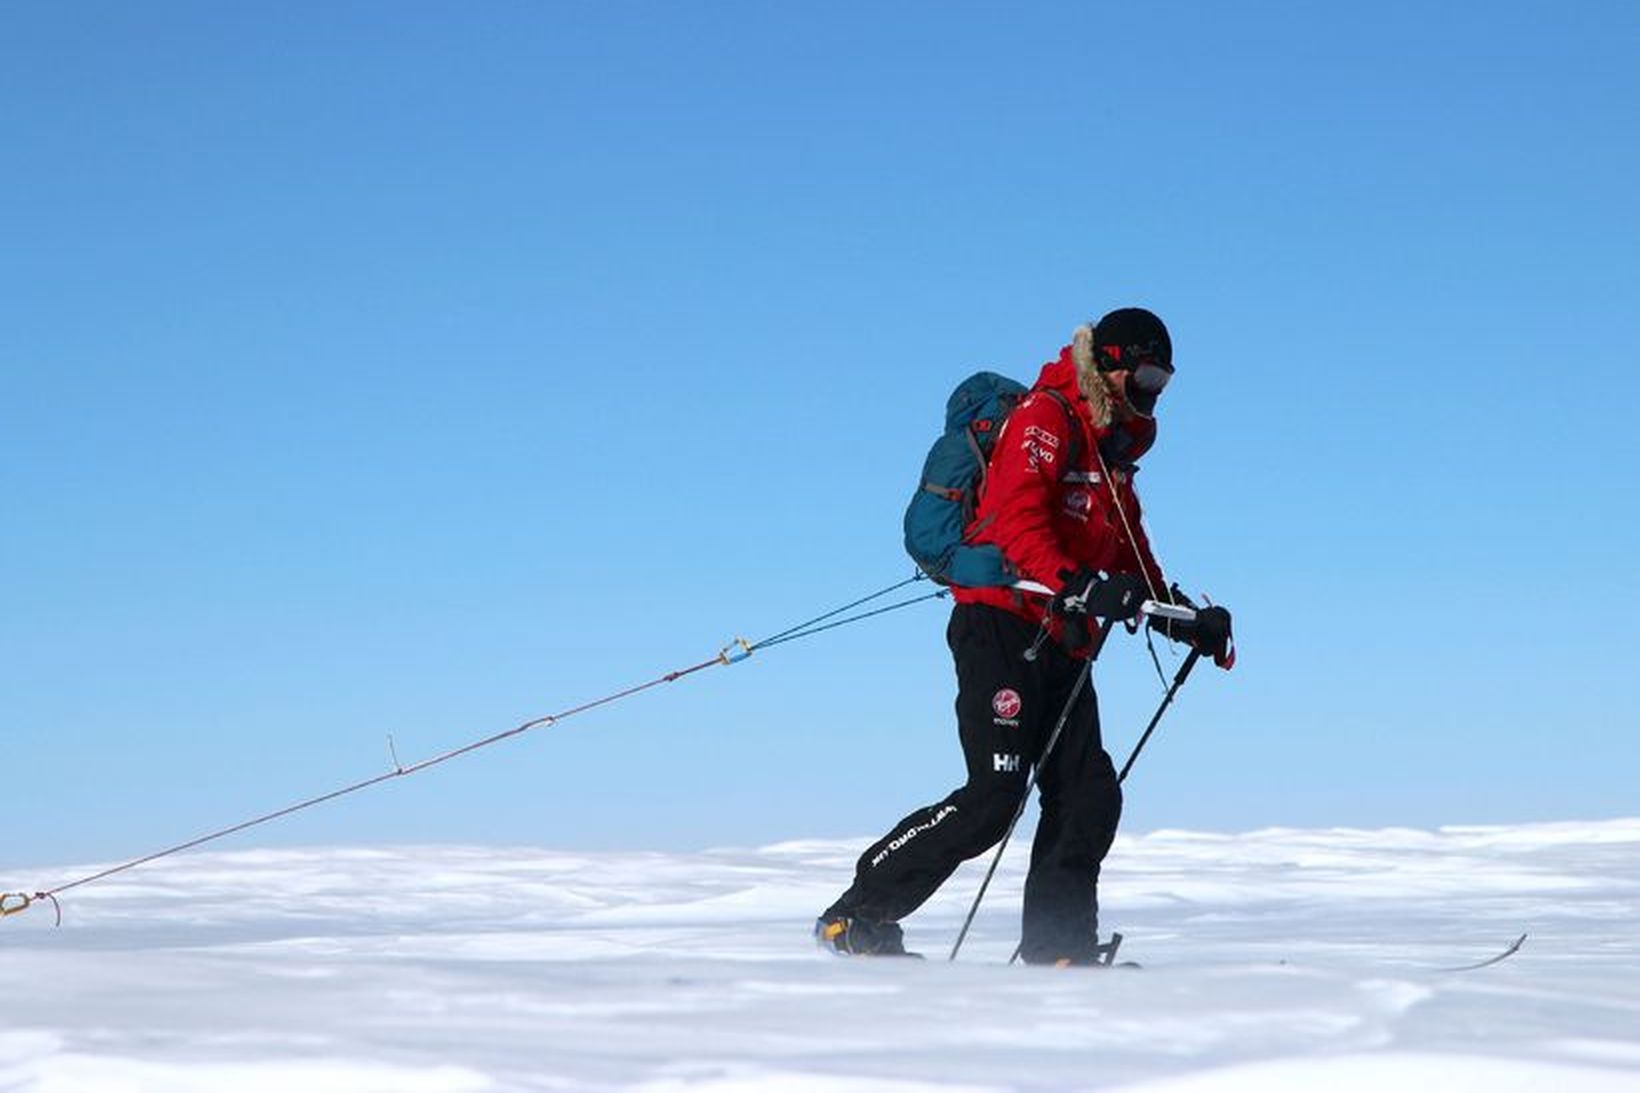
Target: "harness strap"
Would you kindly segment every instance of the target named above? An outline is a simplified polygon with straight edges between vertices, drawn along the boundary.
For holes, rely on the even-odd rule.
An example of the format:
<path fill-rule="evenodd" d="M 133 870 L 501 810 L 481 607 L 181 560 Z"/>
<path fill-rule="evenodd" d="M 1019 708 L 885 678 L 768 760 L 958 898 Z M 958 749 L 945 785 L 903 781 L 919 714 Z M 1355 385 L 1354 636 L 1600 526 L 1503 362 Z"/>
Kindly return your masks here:
<path fill-rule="evenodd" d="M 1080 417 L 1069 400 L 1059 390 L 1043 387 L 1042 391 L 1054 399 L 1061 407 L 1067 416 L 1068 422 L 1068 439 L 1070 443 L 1067 464 L 1073 466 L 1080 463 L 1084 433 Z"/>

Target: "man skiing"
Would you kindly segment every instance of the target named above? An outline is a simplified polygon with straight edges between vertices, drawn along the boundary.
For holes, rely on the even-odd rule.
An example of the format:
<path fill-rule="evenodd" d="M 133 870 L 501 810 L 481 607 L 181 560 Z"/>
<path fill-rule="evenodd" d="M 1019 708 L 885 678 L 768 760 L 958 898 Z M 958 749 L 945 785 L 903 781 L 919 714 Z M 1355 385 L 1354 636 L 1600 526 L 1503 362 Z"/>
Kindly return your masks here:
<path fill-rule="evenodd" d="M 993 448 L 978 505 L 963 542 L 998 546 L 1010 571 L 1037 588 L 956 586 L 947 637 L 959 679 L 956 709 L 968 780 L 941 802 L 911 812 L 860 857 L 852 885 L 816 922 L 815 937 L 822 946 L 843 955 L 905 955 L 900 920 L 918 908 L 962 863 L 996 845 L 1011 824 L 1032 771 L 1063 710 L 1065 726 L 1037 776 L 1041 811 L 1024 892 L 1021 956 L 1029 963 L 1098 964 L 1097 879 L 1120 819 L 1122 799 L 1113 763 L 1102 746 L 1095 694 L 1085 686 L 1066 711 L 1088 658 L 1096 654 L 1100 621 L 1135 620 L 1143 600 L 1182 601 L 1181 593 L 1168 589 L 1145 534 L 1132 478 L 1138 460 L 1155 441 L 1155 402 L 1173 373 L 1171 339 L 1161 319 L 1143 308 L 1123 308 L 1079 329 L 1006 420 Z M 1228 667 L 1233 662 L 1229 612 L 1210 606 L 1189 623 L 1151 623 Z"/>

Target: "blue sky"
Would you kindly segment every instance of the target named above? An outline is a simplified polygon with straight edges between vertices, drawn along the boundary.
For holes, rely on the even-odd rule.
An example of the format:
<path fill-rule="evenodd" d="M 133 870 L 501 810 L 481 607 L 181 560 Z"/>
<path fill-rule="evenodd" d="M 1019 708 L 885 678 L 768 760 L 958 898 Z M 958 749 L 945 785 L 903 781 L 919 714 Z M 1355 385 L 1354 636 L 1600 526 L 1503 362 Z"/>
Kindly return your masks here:
<path fill-rule="evenodd" d="M 7 786 L 0 863 L 117 859 L 384 769 L 390 732 L 407 761 L 704 658 L 738 633 L 755 638 L 907 575 L 898 522 L 950 387 L 979 366 L 1031 377 L 1079 322 L 1125 303 L 1154 307 L 1172 326 L 1178 369 L 1140 485 L 1163 566 L 1237 612 L 1241 665 L 1195 677 L 1129 784 L 1129 829 L 1496 822 L 1634 814 L 1640 761 L 1626 622 L 1636 616 L 1635 345 L 1640 339 L 1640 12 L 1625 4 L 1255 5 L 243 4 L 16 9 L 0 47 L 0 508 L 0 766 Z M 252 843 L 430 840 L 674 848 L 875 832 L 959 780 L 942 606 L 928 605 L 708 673 L 255 834 Z M 1107 741 L 1120 762 L 1160 694 L 1141 643 L 1126 641 L 1100 663 Z"/>

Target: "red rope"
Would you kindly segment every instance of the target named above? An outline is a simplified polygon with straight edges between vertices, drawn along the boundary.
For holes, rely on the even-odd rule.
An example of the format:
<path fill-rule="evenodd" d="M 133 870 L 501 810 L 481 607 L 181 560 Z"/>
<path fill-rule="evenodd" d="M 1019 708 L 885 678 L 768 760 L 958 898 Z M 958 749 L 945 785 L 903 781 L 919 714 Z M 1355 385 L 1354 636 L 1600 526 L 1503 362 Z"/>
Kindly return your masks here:
<path fill-rule="evenodd" d="M 57 925 L 61 926 L 62 916 L 59 894 L 220 839 L 394 779 L 411 775 L 524 733 L 609 704 L 719 664 L 730 665 L 748 657 L 758 648 L 794 640 L 916 603 L 934 596 L 919 598 L 824 625 L 818 624 L 924 577 L 919 574 L 755 644 L 740 640 L 724 649 L 716 657 L 557 713 L 529 720 L 513 728 L 474 741 L 405 767 L 399 764 L 395 753 L 394 769 L 131 860 L 32 895 L 21 893 L 0 893 L 0 919 L 25 911 L 35 902 L 49 900 L 56 909 Z"/>
<path fill-rule="evenodd" d="M 508 730 L 491 735 L 407 766 L 397 766 L 392 770 L 255 817 L 31 895 L 20 893 L 0 893 L 0 918 L 20 913 L 37 901 L 48 900 L 56 907 L 57 925 L 61 926 L 62 916 L 58 894 L 95 882 L 333 800 L 358 792 L 389 780 L 411 775 L 527 732 L 603 706 L 716 665 L 731 663 L 726 651 L 714 658 L 560 712 L 532 719 Z"/>

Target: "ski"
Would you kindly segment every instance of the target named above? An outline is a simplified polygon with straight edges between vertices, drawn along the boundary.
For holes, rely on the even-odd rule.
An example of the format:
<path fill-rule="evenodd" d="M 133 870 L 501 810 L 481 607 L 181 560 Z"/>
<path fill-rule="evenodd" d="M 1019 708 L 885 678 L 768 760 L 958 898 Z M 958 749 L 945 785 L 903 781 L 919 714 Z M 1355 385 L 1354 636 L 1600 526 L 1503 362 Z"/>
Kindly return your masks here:
<path fill-rule="evenodd" d="M 1434 970 L 1442 972 L 1458 972 L 1475 970 L 1497 964 L 1513 955 L 1520 950 L 1527 938 L 1527 934 L 1523 933 L 1511 944 L 1501 952 L 1487 959 L 1474 963 L 1459 966 L 1439 968 Z"/>
<path fill-rule="evenodd" d="M 1524 932 L 1499 953 L 1482 960 L 1462 965 L 1430 967 L 1422 970 L 1438 973 L 1453 973 L 1477 970 L 1498 964 L 1520 951 L 1529 935 Z M 1094 958 L 1085 963 L 1089 966 L 1102 967 L 1139 968 L 1144 965 L 1131 961 L 1117 961 L 1117 954 L 1124 939 L 1120 932 L 1113 932 L 1109 941 L 1096 946 Z M 1022 946 L 1017 947 L 1007 963 L 1010 966 L 1018 962 L 1021 954 Z M 1290 966 L 1293 962 L 1282 958 L 1277 963 L 1281 966 Z M 1069 961 L 1060 961 L 1057 966 L 1063 967 L 1071 965 Z"/>
<path fill-rule="evenodd" d="M 1498 964 L 1520 951 L 1529 935 L 1523 933 L 1499 953 L 1480 961 L 1456 966 L 1430 968 L 1429 971 L 1440 973 L 1453 973 L 1477 970 Z M 1092 962 L 1095 967 L 1141 968 L 1139 963 L 1128 961 L 1117 962 L 1115 958 L 1122 941 L 1122 934 L 1114 933 L 1110 942 L 1098 947 L 1098 957 Z M 1280 965 L 1289 967 L 1290 961 L 1280 960 Z M 1017 951 L 1009 963 L 1014 963 L 1018 957 Z"/>

